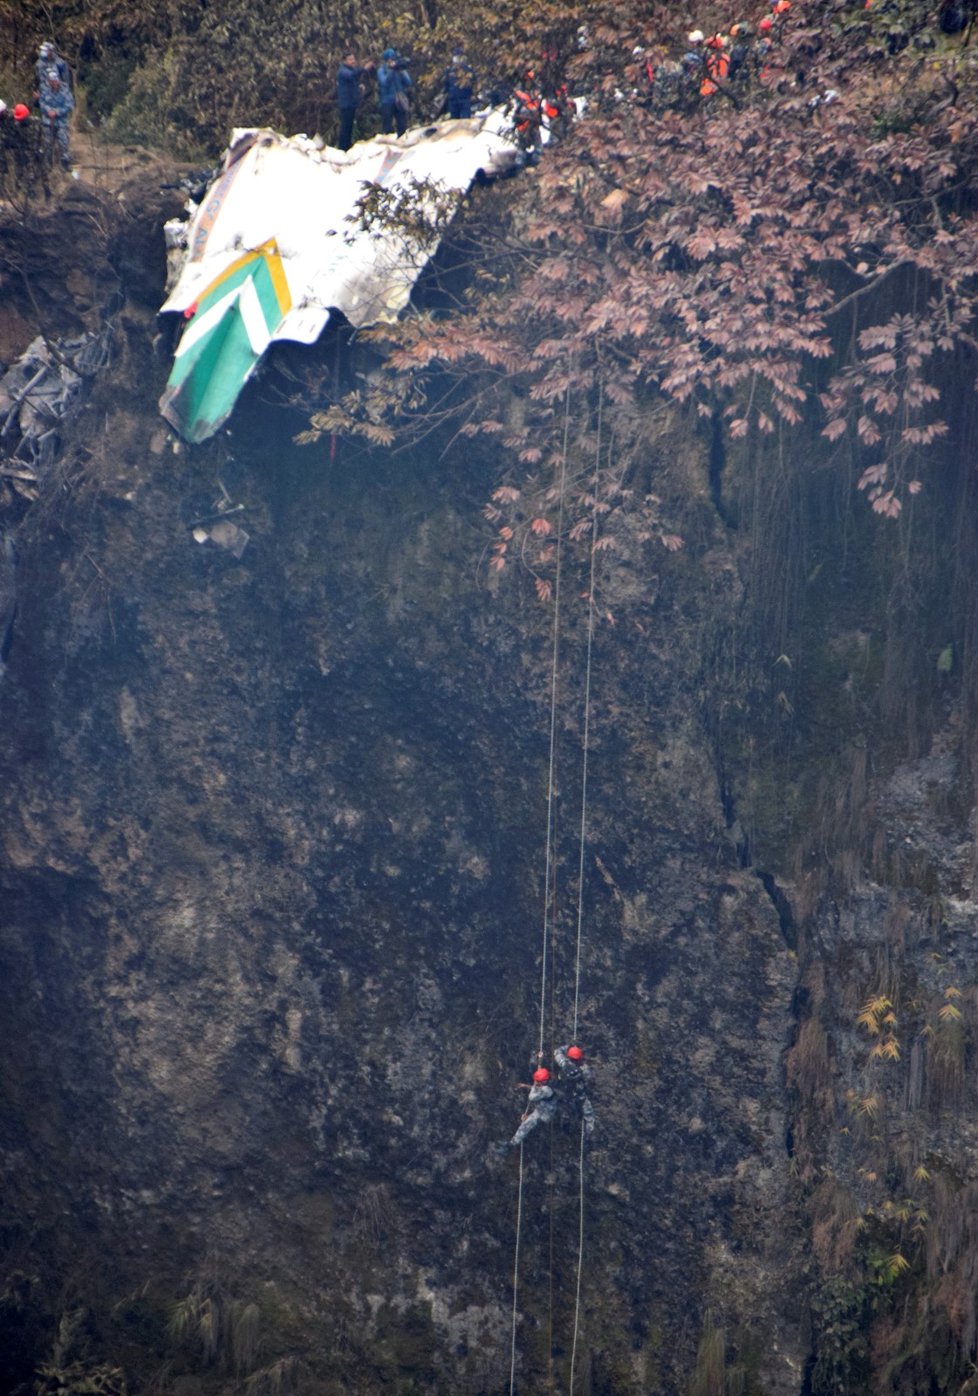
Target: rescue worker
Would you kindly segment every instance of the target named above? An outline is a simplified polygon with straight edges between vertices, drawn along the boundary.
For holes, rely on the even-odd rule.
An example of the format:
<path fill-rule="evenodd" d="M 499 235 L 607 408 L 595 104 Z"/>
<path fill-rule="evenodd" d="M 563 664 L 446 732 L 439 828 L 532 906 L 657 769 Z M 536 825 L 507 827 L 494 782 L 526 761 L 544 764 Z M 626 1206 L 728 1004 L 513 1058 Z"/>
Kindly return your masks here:
<path fill-rule="evenodd" d="M 729 55 L 729 65 L 728 76 L 730 81 L 744 81 L 749 77 L 751 63 L 753 34 L 751 27 L 747 22 L 739 21 L 730 28 L 731 45 Z"/>
<path fill-rule="evenodd" d="M 413 83 L 406 69 L 405 62 L 392 47 L 384 50 L 382 61 L 377 70 L 378 95 L 382 133 L 391 133 L 395 128 L 398 136 L 403 135 L 407 127 L 410 104 L 409 92 Z"/>
<path fill-rule="evenodd" d="M 550 1083 L 550 1073 L 545 1067 L 538 1067 L 533 1074 L 532 1083 L 528 1088 L 527 1108 L 512 1139 L 500 1146 L 499 1151 L 503 1153 L 520 1146 L 528 1135 L 540 1124 L 548 1124 L 552 1122 L 557 1108 L 557 1097 Z M 527 1089 L 526 1085 L 521 1083 L 520 1089 Z"/>
<path fill-rule="evenodd" d="M 773 22 L 771 16 L 767 15 L 760 20 L 758 26 L 758 39 L 755 51 L 755 60 L 759 80 L 767 85 L 772 79 L 773 71 L 769 65 L 773 54 L 774 44 L 772 36 Z"/>
<path fill-rule="evenodd" d="M 37 88 L 39 89 L 48 70 L 53 67 L 57 69 L 59 78 L 63 86 L 67 87 L 73 94 L 74 88 L 73 76 L 69 65 L 64 57 L 59 54 L 56 43 L 51 40 L 45 40 L 39 47 L 37 60 L 35 66 Z"/>
<path fill-rule="evenodd" d="M 705 42 L 704 66 L 705 70 L 700 87 L 700 96 L 709 96 L 714 94 L 726 83 L 729 67 L 729 56 L 726 51 L 726 40 L 722 34 L 717 33 Z"/>
<path fill-rule="evenodd" d="M 47 173 L 40 154 L 36 124 L 32 121 L 29 107 L 23 103 L 17 103 L 0 122 L 0 185 L 8 196 L 16 190 L 26 193 L 33 192 L 39 180 L 43 188 L 47 190 Z"/>
<path fill-rule="evenodd" d="M 513 96 L 515 104 L 514 123 L 516 131 L 524 145 L 532 148 L 535 144 L 542 120 L 541 111 L 541 96 L 536 84 L 536 73 L 531 67 L 524 71 L 521 85 L 514 89 Z"/>
<path fill-rule="evenodd" d="M 585 1063 L 583 1049 L 574 1043 L 555 1048 L 554 1057 L 558 1070 L 560 1083 L 568 1086 L 573 1100 L 580 1113 L 584 1129 L 585 1138 L 590 1139 L 594 1133 L 596 1121 L 595 1113 L 588 1095 L 588 1088 L 591 1078 L 591 1068 Z"/>
<path fill-rule="evenodd" d="M 472 104 L 476 78 L 475 71 L 468 62 L 462 49 L 456 47 L 444 76 L 444 85 L 447 115 L 452 119 L 465 119 L 472 117 Z"/>
<path fill-rule="evenodd" d="M 631 52 L 632 66 L 635 71 L 635 79 L 638 85 L 632 92 L 632 98 L 645 106 L 653 94 L 656 80 L 656 65 L 652 54 L 641 45 L 636 45 Z M 626 73 L 630 75 L 630 71 L 626 68 Z"/>
<path fill-rule="evenodd" d="M 349 149 L 353 142 L 353 131 L 356 114 L 361 98 L 361 82 L 364 76 L 373 70 L 373 64 L 368 64 L 361 67 L 357 65 L 355 54 L 351 50 L 343 59 L 337 74 L 337 105 L 339 112 L 339 129 L 337 142 L 338 148 L 345 151 Z"/>
<path fill-rule="evenodd" d="M 695 29 L 688 34 L 687 39 L 688 47 L 681 60 L 682 75 L 687 92 L 699 89 L 705 67 L 703 47 L 704 35 L 701 30 Z"/>
<path fill-rule="evenodd" d="M 70 119 L 75 103 L 70 88 L 62 82 L 57 67 L 51 67 L 46 72 L 38 93 L 45 153 L 48 163 L 53 163 L 54 155 L 57 150 L 62 168 L 74 178 L 78 178 L 77 172 L 72 169 L 70 146 Z"/>
<path fill-rule="evenodd" d="M 771 0 L 772 38 L 781 39 L 791 8 L 790 0 Z"/>
<path fill-rule="evenodd" d="M 515 89 L 513 95 L 515 104 L 514 121 L 515 129 L 530 157 L 538 156 L 540 147 L 547 143 L 553 125 L 562 115 L 559 95 L 545 96 L 539 84 L 535 70 L 529 67 L 524 73 L 523 86 Z"/>

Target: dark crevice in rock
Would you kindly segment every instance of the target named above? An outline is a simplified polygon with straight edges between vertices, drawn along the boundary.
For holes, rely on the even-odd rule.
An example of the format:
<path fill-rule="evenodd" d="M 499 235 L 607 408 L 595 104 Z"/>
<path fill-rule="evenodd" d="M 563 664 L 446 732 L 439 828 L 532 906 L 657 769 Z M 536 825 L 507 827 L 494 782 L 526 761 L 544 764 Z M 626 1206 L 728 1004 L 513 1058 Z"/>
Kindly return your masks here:
<path fill-rule="evenodd" d="M 724 475 L 727 464 L 727 457 L 722 416 L 719 410 L 714 410 L 710 422 L 710 433 L 708 463 L 708 474 L 711 498 L 718 515 L 727 528 L 736 528 L 737 524 L 735 513 L 729 502 L 724 496 Z"/>
<path fill-rule="evenodd" d="M 788 898 L 771 873 L 755 868 L 755 875 L 761 883 L 777 913 L 780 932 L 788 948 L 797 951 L 797 932 L 793 912 Z"/>

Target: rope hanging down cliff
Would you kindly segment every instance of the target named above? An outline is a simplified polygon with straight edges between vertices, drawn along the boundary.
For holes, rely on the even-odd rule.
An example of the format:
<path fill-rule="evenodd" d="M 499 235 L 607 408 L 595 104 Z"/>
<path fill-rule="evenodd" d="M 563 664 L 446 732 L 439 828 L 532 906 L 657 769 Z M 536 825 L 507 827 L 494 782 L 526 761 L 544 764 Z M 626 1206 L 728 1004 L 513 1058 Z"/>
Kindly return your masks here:
<path fill-rule="evenodd" d="M 592 519 L 588 598 L 588 612 L 582 757 L 581 815 L 579 841 L 578 894 L 575 960 L 572 1042 L 576 1043 L 578 1033 L 583 927 L 583 898 L 585 853 L 587 833 L 587 794 L 590 727 L 591 687 L 594 621 L 595 562 L 597 551 L 598 507 L 603 399 L 603 383 L 599 388 L 595 460 L 592 487 Z M 578 1167 L 579 1177 L 578 1257 L 575 1290 L 575 1307 L 569 1378 L 569 1393 L 573 1396 L 580 1320 L 584 1235 L 584 1156 L 588 1118 L 582 1110 Z"/>
<path fill-rule="evenodd" d="M 570 413 L 570 386 L 568 382 L 565 398 L 563 436 L 559 485 L 558 520 L 556 547 L 551 663 L 549 752 L 541 965 L 538 1053 L 538 1063 L 542 1061 L 544 1053 L 547 989 L 548 943 L 552 914 L 551 877 L 554 838 L 557 690 L 559 658 L 562 542 Z M 510 1396 L 515 1394 L 516 1340 L 518 1316 L 519 1264 L 523 1202 L 523 1146 L 520 1140 L 516 1230 L 514 1249 L 513 1293 L 510 1361 Z M 539 1067 L 534 1077 L 547 1076 Z"/>
<path fill-rule="evenodd" d="M 595 1121 L 586 1092 L 587 1068 L 582 1065 L 583 1053 L 575 1044 L 579 1020 L 583 918 L 584 863 L 587 833 L 587 793 L 594 616 L 595 563 L 598 521 L 598 496 L 603 395 L 599 396 L 596 448 L 592 492 L 592 519 L 585 677 L 577 913 L 574 964 L 573 1025 L 571 1044 L 554 1050 L 559 1069 L 573 1081 L 574 1093 L 582 1112 L 579 1154 L 578 1243 L 573 1331 L 568 1389 L 573 1396 L 580 1320 L 584 1233 L 584 1167 L 585 1141 Z M 547 1002 L 548 941 L 554 943 L 555 899 L 553 876 L 555 807 L 557 687 L 559 659 L 561 580 L 561 542 L 563 533 L 570 399 L 569 388 L 565 401 L 564 432 L 560 474 L 554 593 L 550 724 L 543 930 L 542 934 L 538 1067 L 534 1074 L 534 1093 L 540 1097 L 535 1112 L 549 1120 L 556 1102 L 548 1082 L 550 1073 L 539 1065 L 543 1061 Z M 516 1343 L 524 1168 L 522 1130 L 517 1132 L 520 1151 L 513 1278 L 513 1298 L 510 1361 L 510 1394 L 515 1393 Z M 553 1262 L 551 1257 L 551 1295 Z"/>

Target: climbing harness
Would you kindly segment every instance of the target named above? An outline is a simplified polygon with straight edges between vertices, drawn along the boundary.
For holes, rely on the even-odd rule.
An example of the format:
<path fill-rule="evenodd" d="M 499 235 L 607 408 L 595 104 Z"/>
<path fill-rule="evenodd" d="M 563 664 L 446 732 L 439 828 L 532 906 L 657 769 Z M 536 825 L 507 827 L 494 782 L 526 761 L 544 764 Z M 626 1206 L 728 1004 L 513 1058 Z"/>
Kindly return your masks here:
<path fill-rule="evenodd" d="M 570 385 L 565 396 L 556 542 L 551 668 L 549 752 L 538 1049 L 538 1064 L 543 1061 L 545 1040 L 548 968 L 552 974 L 553 954 L 547 954 L 554 932 L 556 899 L 554 881 L 556 753 L 562 564 L 561 548 L 564 521 L 570 412 Z M 587 793 L 594 616 L 594 602 L 603 394 L 603 384 L 599 388 L 596 447 L 592 491 L 592 516 L 582 750 L 581 813 L 579 835 L 578 895 L 575 939 L 572 1042 L 576 1042 L 578 1032 L 583 932 L 583 903 L 584 869 L 587 828 Z M 574 1315 L 569 1374 L 569 1394 L 573 1396 L 579 1335 L 584 1241 L 584 1177 L 585 1121 L 582 1115 L 578 1163 L 578 1228 Z M 515 1396 L 520 1250 L 523 1207 L 524 1162 L 521 1142 L 518 1178 L 510 1356 L 510 1396 Z M 553 1305 L 553 1213 L 551 1209 L 551 1326 Z M 551 990 L 551 1008 L 555 997 Z"/>

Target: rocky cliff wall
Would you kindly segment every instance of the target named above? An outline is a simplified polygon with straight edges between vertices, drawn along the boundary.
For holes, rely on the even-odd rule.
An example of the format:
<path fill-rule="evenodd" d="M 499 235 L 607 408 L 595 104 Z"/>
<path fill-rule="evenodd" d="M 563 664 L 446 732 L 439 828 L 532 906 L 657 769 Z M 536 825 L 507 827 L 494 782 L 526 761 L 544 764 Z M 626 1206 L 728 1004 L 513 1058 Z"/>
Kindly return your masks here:
<path fill-rule="evenodd" d="M 512 1132 L 537 1044 L 547 825 L 553 615 L 519 581 L 487 583 L 479 505 L 493 481 L 479 457 L 294 448 L 295 414 L 269 408 L 259 382 L 226 434 L 204 449 L 179 449 L 155 414 L 168 362 L 153 346 L 164 265 L 159 222 L 170 195 L 120 203 L 82 188 L 71 248 L 61 214 L 3 226 L 6 267 L 49 239 L 63 290 L 41 276 L 6 309 L 7 336 L 99 321 L 110 287 L 115 350 L 34 501 L 7 500 L 18 543 L 17 617 L 1 687 L 4 1226 L 8 1389 L 30 1390 L 36 1364 L 134 1391 L 481 1392 L 508 1390 L 518 1161 L 494 1159 L 491 1144 Z M 745 753 L 789 717 L 790 700 L 751 709 L 729 648 L 749 605 L 750 545 L 711 504 L 706 455 L 683 433 L 664 486 L 686 501 L 687 549 L 602 563 L 603 609 L 594 634 L 579 1034 L 592 1057 L 599 1130 L 584 1170 L 584 1257 L 575 1388 L 596 1393 L 863 1390 L 900 1348 L 893 1300 L 910 1281 L 884 1264 L 902 1252 L 921 1283 L 971 1262 L 947 1220 L 930 1262 L 884 1205 L 921 1167 L 953 1197 L 969 1184 L 970 1134 L 947 1114 L 971 1098 L 972 829 L 952 796 L 960 750 L 952 731 L 910 764 L 895 758 L 842 781 L 843 729 L 824 773 L 852 820 L 886 829 L 895 850 L 826 881 L 789 862 Z M 519 1391 L 566 1389 L 572 1343 L 579 1213 L 576 1126 L 566 1119 L 530 1138 L 525 1153 L 516 1374 Z M 545 1041 L 567 1041 L 572 1017 L 586 636 L 585 574 L 571 560 L 563 592 L 557 696 L 555 898 Z M 948 1086 L 916 1061 L 868 1057 L 875 1040 L 855 1021 L 868 995 L 905 1001 L 912 980 L 920 1029 L 961 991 L 963 1027 Z M 192 530 L 229 502 L 250 539 L 240 558 Z M 937 1342 L 953 1370 L 975 1338 L 959 1316 Z M 803 741 L 783 764 L 783 784 L 803 779 Z M 923 848 L 929 873 L 907 873 Z M 833 1295 L 843 1315 L 827 1338 Z"/>

